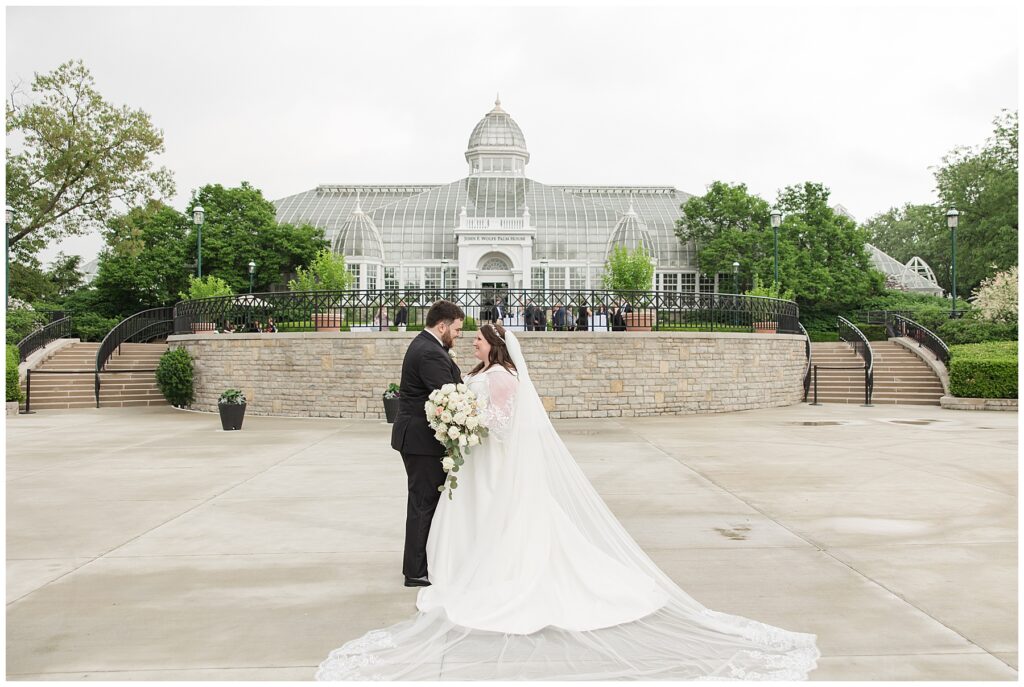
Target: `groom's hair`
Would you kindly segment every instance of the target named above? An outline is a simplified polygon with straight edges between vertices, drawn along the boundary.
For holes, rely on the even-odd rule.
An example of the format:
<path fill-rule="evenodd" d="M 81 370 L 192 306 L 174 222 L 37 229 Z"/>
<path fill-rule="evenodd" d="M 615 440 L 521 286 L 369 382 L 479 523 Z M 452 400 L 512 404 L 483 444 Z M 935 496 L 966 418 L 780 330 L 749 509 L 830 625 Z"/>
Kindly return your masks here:
<path fill-rule="evenodd" d="M 455 304 L 445 300 L 439 300 L 432 305 L 427 314 L 426 319 L 426 327 L 431 328 L 442 322 L 450 323 L 456 319 L 465 320 L 465 315 L 462 309 Z"/>

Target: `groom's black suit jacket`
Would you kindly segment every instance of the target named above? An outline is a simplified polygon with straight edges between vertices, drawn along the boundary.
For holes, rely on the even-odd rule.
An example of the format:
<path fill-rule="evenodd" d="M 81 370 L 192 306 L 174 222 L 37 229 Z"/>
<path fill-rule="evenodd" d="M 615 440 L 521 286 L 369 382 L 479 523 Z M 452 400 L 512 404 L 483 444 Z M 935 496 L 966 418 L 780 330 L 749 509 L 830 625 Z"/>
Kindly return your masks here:
<path fill-rule="evenodd" d="M 391 444 L 393 449 L 405 453 L 421 455 L 442 456 L 445 450 L 430 428 L 425 415 L 424 405 L 430 393 L 448 383 L 461 383 L 461 371 L 435 336 L 427 331 L 422 331 L 413 340 L 406 352 L 403 363 L 400 384 L 400 398 L 399 411 L 393 427 Z"/>

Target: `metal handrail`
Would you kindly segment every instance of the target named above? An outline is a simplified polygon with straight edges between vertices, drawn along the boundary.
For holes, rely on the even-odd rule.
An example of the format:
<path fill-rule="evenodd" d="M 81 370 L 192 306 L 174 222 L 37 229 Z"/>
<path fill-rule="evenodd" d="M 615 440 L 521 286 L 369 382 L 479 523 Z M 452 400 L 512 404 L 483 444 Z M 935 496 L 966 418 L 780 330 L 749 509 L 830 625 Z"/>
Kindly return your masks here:
<path fill-rule="evenodd" d="M 840 316 L 838 320 L 838 326 L 839 338 L 854 347 L 855 351 L 863 358 L 865 375 L 865 406 L 870 406 L 873 389 L 873 354 L 867 337 L 850 321 Z"/>
<path fill-rule="evenodd" d="M 123 320 L 108 332 L 101 343 L 97 353 L 95 367 L 95 395 L 97 406 L 99 408 L 100 385 L 100 373 L 105 371 L 106 364 L 115 351 L 119 353 L 122 343 L 143 342 L 173 333 L 174 323 L 174 307 L 160 307 L 139 312 Z"/>
<path fill-rule="evenodd" d="M 919 347 L 927 347 L 944 365 L 948 365 L 950 354 L 948 347 L 937 335 L 922 325 L 906 317 L 895 315 L 892 319 L 891 325 L 895 335 L 908 337 L 918 341 Z"/>
<path fill-rule="evenodd" d="M 256 321 L 263 322 L 271 317 L 288 331 L 349 328 L 388 330 L 402 301 L 406 308 L 404 324 L 411 328 L 422 327 L 427 311 L 434 302 L 443 298 L 459 305 L 468 316 L 482 322 L 500 318 L 505 326 L 514 329 L 526 329 L 525 311 L 531 304 L 545 311 L 546 328 L 581 329 L 580 310 L 586 312 L 586 330 L 613 330 L 615 313 L 623 314 L 629 327 L 663 331 L 695 329 L 751 332 L 757 328 L 785 334 L 799 334 L 799 308 L 793 301 L 735 294 L 652 291 L 545 290 L 496 288 L 460 289 L 430 289 L 276 292 L 181 301 L 174 306 L 174 334 L 214 330 L 230 324 L 242 331 Z M 554 328 L 556 305 L 567 308 L 566 324 Z"/>
<path fill-rule="evenodd" d="M 854 313 L 855 319 L 859 322 L 866 324 L 880 324 L 884 325 L 888 323 L 893 315 L 911 316 L 912 312 L 908 310 L 859 310 Z"/>
<path fill-rule="evenodd" d="M 804 392 L 803 401 L 806 402 L 808 397 L 811 382 L 812 366 L 812 351 L 811 340 L 809 334 L 801 323 L 798 323 L 801 332 L 805 338 L 805 344 L 806 364 L 803 382 Z"/>
<path fill-rule="evenodd" d="M 30 354 L 36 350 L 44 347 L 55 340 L 69 336 L 72 332 L 72 316 L 65 316 L 37 329 L 25 337 L 17 344 L 21 362 L 25 362 Z"/>

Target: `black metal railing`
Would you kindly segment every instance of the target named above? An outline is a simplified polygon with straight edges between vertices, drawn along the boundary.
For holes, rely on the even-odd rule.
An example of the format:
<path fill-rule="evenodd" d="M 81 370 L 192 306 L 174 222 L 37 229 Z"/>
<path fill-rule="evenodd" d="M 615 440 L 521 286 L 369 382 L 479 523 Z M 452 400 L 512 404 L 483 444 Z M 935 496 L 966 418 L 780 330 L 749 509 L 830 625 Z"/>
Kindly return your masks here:
<path fill-rule="evenodd" d="M 144 343 L 153 339 L 170 335 L 174 329 L 174 307 L 163 307 L 142 311 L 131 316 L 122 321 L 108 332 L 101 343 L 97 353 L 94 372 L 95 376 L 94 388 L 97 407 L 99 407 L 101 381 L 100 373 L 119 372 L 106 370 L 106 364 L 115 352 L 120 353 L 120 346 L 125 343 Z M 133 370 L 139 372 L 144 370 Z"/>
<path fill-rule="evenodd" d="M 870 407 L 873 390 L 873 355 L 868 339 L 853 323 L 842 317 L 838 317 L 838 326 L 839 338 L 853 347 L 855 351 L 864 361 L 865 385 L 865 405 Z"/>
<path fill-rule="evenodd" d="M 20 359 L 23 363 L 31 353 L 46 346 L 53 341 L 63 338 L 68 338 L 72 333 L 72 317 L 64 316 L 44 326 L 39 327 L 20 341 L 17 345 L 19 350 Z"/>
<path fill-rule="evenodd" d="M 887 325 L 891 323 L 894 316 L 901 316 L 912 320 L 916 315 L 914 310 L 859 310 L 854 312 L 853 316 L 856 321 L 866 324 L 878 324 Z M 948 314 L 949 319 L 961 319 L 969 310 L 950 310 Z"/>
<path fill-rule="evenodd" d="M 947 345 L 933 332 L 916 322 L 906 317 L 896 315 L 891 319 L 892 336 L 908 337 L 918 342 L 919 346 L 927 348 L 944 364 L 948 364 L 950 355 Z"/>
<path fill-rule="evenodd" d="M 271 319 L 279 331 L 347 330 L 352 331 L 390 330 L 400 325 L 413 329 L 422 328 L 429 307 L 439 299 L 452 301 L 478 322 L 499 320 L 510 329 L 582 330 L 605 331 L 624 329 L 641 329 L 657 331 L 691 330 L 764 332 L 800 334 L 798 305 L 792 301 L 734 294 L 664 292 L 627 292 L 568 290 L 486 289 L 415 289 L 403 290 L 277 292 L 182 301 L 174 306 L 174 333 L 181 334 L 229 329 L 236 331 L 264 331 Z M 540 318 L 528 318 L 537 308 L 544 313 Z"/>
<path fill-rule="evenodd" d="M 803 386 L 804 390 L 803 401 L 807 401 L 811 383 L 812 369 L 812 349 L 810 336 L 802 324 L 798 323 L 800 331 L 805 336 L 805 347 L 806 363 L 803 381 Z"/>
<path fill-rule="evenodd" d="M 856 321 L 865 324 L 885 325 L 889 323 L 894 315 L 900 315 L 908 317 L 913 316 L 910 310 L 859 310 L 854 312 L 853 316 Z"/>

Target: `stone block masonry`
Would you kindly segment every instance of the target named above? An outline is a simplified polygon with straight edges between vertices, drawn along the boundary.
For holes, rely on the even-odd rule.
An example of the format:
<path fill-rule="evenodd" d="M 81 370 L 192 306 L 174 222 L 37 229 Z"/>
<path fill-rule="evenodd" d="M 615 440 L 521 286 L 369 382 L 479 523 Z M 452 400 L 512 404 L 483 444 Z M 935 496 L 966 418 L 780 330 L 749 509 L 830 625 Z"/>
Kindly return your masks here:
<path fill-rule="evenodd" d="M 796 335 L 676 332 L 517 332 L 534 382 L 552 419 L 715 413 L 790 405 L 801 401 L 805 358 L 803 337 Z M 311 332 L 267 334 L 209 334 L 170 336 L 170 348 L 184 347 L 194 358 L 196 396 L 193 409 L 215 412 L 219 394 L 226 388 L 241 388 L 248 399 L 247 414 L 385 419 L 381 397 L 389 382 L 399 382 L 403 356 L 415 332 Z M 475 332 L 465 332 L 455 347 L 455 359 L 465 374 L 477 364 L 472 347 Z"/>

